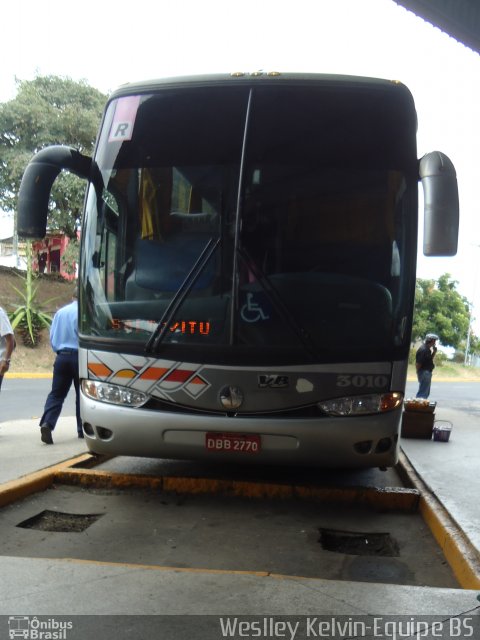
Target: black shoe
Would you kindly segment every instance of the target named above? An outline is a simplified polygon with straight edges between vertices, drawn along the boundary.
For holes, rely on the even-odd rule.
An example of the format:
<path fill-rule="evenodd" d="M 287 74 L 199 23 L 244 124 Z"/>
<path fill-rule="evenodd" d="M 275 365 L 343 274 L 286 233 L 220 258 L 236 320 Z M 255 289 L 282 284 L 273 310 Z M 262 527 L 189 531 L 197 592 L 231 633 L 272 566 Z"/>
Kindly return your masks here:
<path fill-rule="evenodd" d="M 45 443 L 46 444 L 53 444 L 52 431 L 50 426 L 46 423 L 42 425 L 41 425 L 40 429 L 41 433 L 41 441 Z"/>
<path fill-rule="evenodd" d="M 80 439 L 84 439 L 84 433 L 82 432 L 78 432 L 78 438 Z"/>

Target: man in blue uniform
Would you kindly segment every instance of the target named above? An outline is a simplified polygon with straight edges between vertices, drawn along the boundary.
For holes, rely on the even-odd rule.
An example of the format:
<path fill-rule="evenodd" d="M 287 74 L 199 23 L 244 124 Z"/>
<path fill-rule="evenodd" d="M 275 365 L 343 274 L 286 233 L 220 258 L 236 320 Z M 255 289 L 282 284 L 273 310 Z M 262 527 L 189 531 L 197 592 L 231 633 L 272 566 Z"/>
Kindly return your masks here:
<path fill-rule="evenodd" d="M 437 351 L 436 342 L 438 340 L 438 336 L 434 334 L 427 334 L 424 342 L 419 348 L 416 353 L 416 366 L 417 376 L 419 383 L 419 388 L 416 397 L 421 398 L 428 399 L 430 392 L 432 373 L 435 366 L 433 361 Z"/>
<path fill-rule="evenodd" d="M 63 403 L 73 382 L 76 394 L 76 409 L 77 431 L 79 439 L 84 437 L 80 415 L 79 396 L 78 351 L 78 313 L 77 294 L 75 289 L 71 303 L 58 310 L 53 319 L 50 331 L 50 340 L 52 348 L 56 354 L 53 370 L 52 388 L 46 400 L 43 414 L 40 421 L 41 440 L 46 444 L 53 444 L 52 434 L 62 409 Z"/>

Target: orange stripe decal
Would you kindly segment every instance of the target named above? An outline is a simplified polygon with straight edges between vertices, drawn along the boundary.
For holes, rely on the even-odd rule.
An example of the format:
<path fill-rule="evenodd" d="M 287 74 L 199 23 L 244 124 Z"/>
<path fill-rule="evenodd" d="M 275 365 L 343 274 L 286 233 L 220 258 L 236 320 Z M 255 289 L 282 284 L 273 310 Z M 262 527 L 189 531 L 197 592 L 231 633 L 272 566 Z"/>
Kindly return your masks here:
<path fill-rule="evenodd" d="M 98 377 L 108 377 L 112 373 L 111 369 L 102 363 L 90 362 L 92 363 L 88 363 L 88 370 L 94 375 Z"/>
<path fill-rule="evenodd" d="M 161 378 L 168 370 L 168 368 L 150 367 L 142 373 L 139 377 L 139 379 L 144 380 L 157 380 Z"/>

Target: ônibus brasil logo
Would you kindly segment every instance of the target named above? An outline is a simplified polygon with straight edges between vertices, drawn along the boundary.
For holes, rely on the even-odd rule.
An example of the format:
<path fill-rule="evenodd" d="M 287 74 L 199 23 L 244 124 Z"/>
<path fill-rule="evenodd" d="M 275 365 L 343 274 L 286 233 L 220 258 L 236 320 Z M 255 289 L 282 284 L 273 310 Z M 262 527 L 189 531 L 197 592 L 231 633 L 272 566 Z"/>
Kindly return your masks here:
<path fill-rule="evenodd" d="M 15 615 L 8 617 L 9 635 L 9 640 L 14 640 L 18 638 L 25 640 L 67 640 L 67 631 L 72 629 L 73 625 L 71 621 L 62 621 L 51 618 L 41 620 L 35 617 Z"/>

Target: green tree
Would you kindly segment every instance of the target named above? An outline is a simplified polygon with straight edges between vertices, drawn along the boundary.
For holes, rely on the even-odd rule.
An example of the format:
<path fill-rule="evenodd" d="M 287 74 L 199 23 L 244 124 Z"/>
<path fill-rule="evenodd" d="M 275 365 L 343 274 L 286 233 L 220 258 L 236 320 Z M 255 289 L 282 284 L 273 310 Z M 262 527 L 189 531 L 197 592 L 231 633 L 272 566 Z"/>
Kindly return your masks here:
<path fill-rule="evenodd" d="M 470 318 L 470 306 L 468 300 L 457 291 L 458 282 L 452 279 L 450 274 L 444 274 L 437 280 L 431 280 L 417 279 L 415 297 L 415 308 L 412 332 L 412 341 L 421 340 L 428 333 L 435 333 L 439 336 L 441 344 L 459 349 L 465 346 Z M 478 342 L 474 336 L 474 343 Z"/>
<path fill-rule="evenodd" d="M 66 248 L 66 249 L 61 258 L 61 263 L 63 271 L 68 274 L 73 275 L 75 274 L 75 269 L 79 262 L 80 242 L 76 239 L 70 239 L 69 243 Z"/>
<path fill-rule="evenodd" d="M 46 146 L 58 144 L 71 146 L 86 154 L 91 154 L 104 105 L 107 97 L 83 81 L 77 82 L 70 79 L 53 76 L 37 76 L 33 81 L 18 81 L 17 96 L 12 100 L 0 105 L 0 207 L 6 210 L 15 211 L 21 178 L 26 166 L 34 154 Z M 62 172 L 55 182 L 52 192 L 48 224 L 49 230 L 61 230 L 71 237 L 75 237 L 83 202 L 86 183 L 73 174 Z"/>

